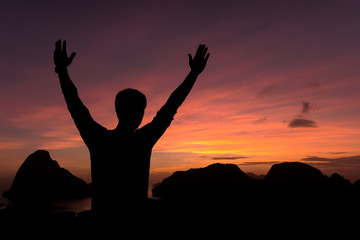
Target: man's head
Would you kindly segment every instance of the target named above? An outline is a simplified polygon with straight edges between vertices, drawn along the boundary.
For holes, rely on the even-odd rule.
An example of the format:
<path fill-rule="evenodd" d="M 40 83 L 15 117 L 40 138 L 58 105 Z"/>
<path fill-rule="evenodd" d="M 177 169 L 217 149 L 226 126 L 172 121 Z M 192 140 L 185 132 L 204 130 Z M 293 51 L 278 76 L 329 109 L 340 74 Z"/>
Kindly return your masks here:
<path fill-rule="evenodd" d="M 141 123 L 143 118 L 144 113 L 147 103 L 146 98 L 144 94 L 137 90 L 128 88 L 119 92 L 116 96 L 115 103 L 115 107 L 118 119 L 119 119 L 119 126 L 126 129 L 133 130 L 137 129 Z"/>

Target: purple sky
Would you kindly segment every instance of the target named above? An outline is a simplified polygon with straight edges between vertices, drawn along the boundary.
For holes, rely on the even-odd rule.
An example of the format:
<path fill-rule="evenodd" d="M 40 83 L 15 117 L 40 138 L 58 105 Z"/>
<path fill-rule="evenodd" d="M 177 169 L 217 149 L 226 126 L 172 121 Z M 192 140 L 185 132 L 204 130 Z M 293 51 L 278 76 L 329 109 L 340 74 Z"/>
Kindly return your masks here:
<path fill-rule="evenodd" d="M 360 67 L 360 1 L 195 1 L 2 1 L 0 19 L 2 31 L 0 65 L 0 112 L 0 175 L 12 175 L 29 154 L 40 148 L 48 150 L 52 157 L 75 174 L 89 180 L 89 155 L 67 111 L 54 69 L 52 56 L 56 39 L 65 39 L 68 43 L 68 51 L 76 51 L 77 55 L 69 71 L 82 99 L 98 122 L 109 128 L 115 128 L 114 97 L 119 90 L 130 87 L 139 89 L 146 94 L 149 103 L 144 122 L 148 122 L 189 72 L 187 53 L 194 53 L 199 43 L 207 44 L 211 56 L 207 66 L 187 100 L 180 109 L 171 127 L 155 147 L 151 165 L 152 177 L 177 170 L 205 166 L 216 161 L 238 164 L 243 170 L 265 174 L 273 162 L 290 161 L 303 161 L 314 165 L 328 175 L 335 171 L 353 180 L 360 179 Z"/>

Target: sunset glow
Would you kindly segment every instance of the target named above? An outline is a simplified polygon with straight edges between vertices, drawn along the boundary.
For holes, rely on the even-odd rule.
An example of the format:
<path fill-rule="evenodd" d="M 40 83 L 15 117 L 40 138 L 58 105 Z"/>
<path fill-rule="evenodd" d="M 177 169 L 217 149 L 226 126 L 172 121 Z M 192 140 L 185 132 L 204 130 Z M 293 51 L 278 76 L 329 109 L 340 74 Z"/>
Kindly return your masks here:
<path fill-rule="evenodd" d="M 29 154 L 38 149 L 48 150 L 53 158 L 76 175 L 90 182 L 90 164 L 88 152 L 67 110 L 55 72 L 52 56 L 56 39 L 68 40 L 68 51 L 78 53 L 68 71 L 81 97 L 97 122 L 110 129 L 117 125 L 114 103 L 116 93 L 125 88 L 137 88 L 147 96 L 148 104 L 142 125 L 149 123 L 174 90 L 184 79 L 189 71 L 187 53 L 194 53 L 199 43 L 206 43 L 211 55 L 206 68 L 165 134 L 155 146 L 151 162 L 152 183 L 158 182 L 157 174 L 170 175 L 173 171 L 205 166 L 217 162 L 238 164 L 242 171 L 265 175 L 272 164 L 287 161 L 302 161 L 316 166 L 325 174 L 337 172 L 352 181 L 360 179 L 360 1 L 190 1 L 151 3 L 147 1 L 140 3 L 122 1 L 108 4 L 92 1 L 64 1 L 57 3 L 32 3 L 22 0 L 22 4 L 8 3 L 1 17 L 5 34 L 1 40 L 0 103 L 1 116 L 0 121 L 0 174 L 11 176 Z"/>

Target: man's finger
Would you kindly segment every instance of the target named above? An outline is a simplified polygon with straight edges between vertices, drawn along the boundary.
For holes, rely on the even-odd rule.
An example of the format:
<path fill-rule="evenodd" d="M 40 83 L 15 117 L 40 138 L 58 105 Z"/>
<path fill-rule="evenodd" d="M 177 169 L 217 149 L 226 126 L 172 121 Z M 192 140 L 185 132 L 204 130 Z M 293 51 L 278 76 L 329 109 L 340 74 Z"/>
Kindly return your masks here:
<path fill-rule="evenodd" d="M 71 63 L 73 59 L 76 55 L 76 53 L 74 52 L 70 55 L 69 59 L 70 63 Z"/>
<path fill-rule="evenodd" d="M 208 59 L 210 54 L 208 53 L 205 58 L 205 62 L 207 62 Z"/>
<path fill-rule="evenodd" d="M 196 52 L 195 57 L 200 57 L 203 47 L 203 46 L 204 45 L 200 44 Z"/>
<path fill-rule="evenodd" d="M 188 54 L 189 59 L 189 63 L 192 63 L 190 62 L 194 59 L 192 59 L 192 55 L 190 54 Z"/>
<path fill-rule="evenodd" d="M 57 40 L 59 41 L 56 41 L 55 47 L 55 51 L 56 49 L 57 51 L 61 49 L 61 40 Z"/>
<path fill-rule="evenodd" d="M 202 57 L 203 59 L 205 57 L 208 49 L 209 48 L 205 47 L 203 52 Z M 205 46 L 205 45 L 204 44 L 204 46 Z"/>
<path fill-rule="evenodd" d="M 66 54 L 66 41 L 63 41 L 63 50 Z"/>

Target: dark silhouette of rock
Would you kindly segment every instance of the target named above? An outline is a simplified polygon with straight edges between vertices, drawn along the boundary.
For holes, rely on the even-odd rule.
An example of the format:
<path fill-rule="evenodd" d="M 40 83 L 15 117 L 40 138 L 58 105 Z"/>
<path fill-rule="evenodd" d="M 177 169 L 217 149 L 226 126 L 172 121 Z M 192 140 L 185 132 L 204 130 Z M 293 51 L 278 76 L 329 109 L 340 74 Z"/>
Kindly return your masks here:
<path fill-rule="evenodd" d="M 336 206 L 346 202 L 354 204 L 358 199 L 360 187 L 360 181 L 353 185 L 349 181 L 338 174 L 333 174 L 330 178 L 325 175 L 318 169 L 307 164 L 299 162 L 286 162 L 273 165 L 263 180 L 256 180 L 249 177 L 234 164 L 213 164 L 207 167 L 185 171 L 176 172 L 171 176 L 165 179 L 159 184 L 153 188 L 153 196 L 165 199 L 175 200 L 184 199 L 192 201 L 194 199 L 205 199 L 208 201 L 218 201 L 220 198 L 223 202 L 234 201 L 241 202 L 253 207 L 265 206 L 270 204 L 272 208 L 286 209 L 285 205 L 292 208 L 301 206 L 312 208 L 318 204 L 324 206 L 328 204 Z"/>
<path fill-rule="evenodd" d="M 306 184 L 312 184 L 315 182 L 322 181 L 325 176 L 321 172 L 321 171 L 316 168 L 304 163 L 298 162 L 283 162 L 285 163 L 274 164 L 266 175 L 265 180 L 267 183 L 274 184 L 295 184 L 299 185 Z"/>
<path fill-rule="evenodd" d="M 215 163 L 204 168 L 192 169 L 185 171 L 178 171 L 169 177 L 165 179 L 159 184 L 153 188 L 152 192 L 154 197 L 177 199 L 182 199 L 186 198 L 190 199 L 203 198 L 209 199 L 228 198 L 235 198 L 243 194 L 243 192 L 250 190 L 251 187 L 255 187 L 256 180 L 251 178 L 241 170 L 237 165 L 231 164 L 225 164 Z"/>
<path fill-rule="evenodd" d="M 46 199 L 50 200 L 61 199 L 69 199 L 90 196 L 86 182 L 70 173 L 67 169 L 61 168 L 57 162 L 51 159 L 49 152 L 42 150 L 37 150 L 37 151 L 28 156 L 17 172 L 11 187 L 8 191 L 4 193 L 4 197 L 19 200 L 31 200 Z"/>
<path fill-rule="evenodd" d="M 305 203 L 309 204 L 321 200 L 327 199 L 331 188 L 328 178 L 318 169 L 307 164 L 299 162 L 283 162 L 285 163 L 274 164 L 269 171 L 266 176 L 263 183 L 264 191 L 268 197 L 268 199 L 274 202 L 283 202 L 301 204 Z"/>
<path fill-rule="evenodd" d="M 359 189 L 356 189 L 355 185 L 351 184 L 351 182 L 347 179 L 346 179 L 342 176 L 336 173 L 333 173 L 329 179 L 329 184 L 331 188 L 329 192 L 331 195 L 330 197 L 337 201 L 343 202 L 347 201 L 349 205 L 350 202 L 358 201 L 355 199 L 357 199 L 359 192 L 360 194 Z"/>
<path fill-rule="evenodd" d="M 344 178 L 344 177 L 336 173 L 333 173 L 329 179 L 333 186 L 343 189 L 349 189 L 353 187 L 353 186 L 349 180 Z"/>
<path fill-rule="evenodd" d="M 358 181 L 355 181 L 353 185 L 355 189 L 356 190 L 360 192 L 360 180 L 356 180 Z"/>

